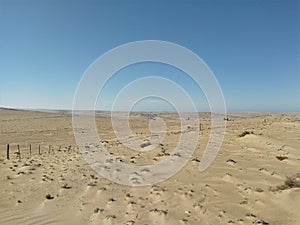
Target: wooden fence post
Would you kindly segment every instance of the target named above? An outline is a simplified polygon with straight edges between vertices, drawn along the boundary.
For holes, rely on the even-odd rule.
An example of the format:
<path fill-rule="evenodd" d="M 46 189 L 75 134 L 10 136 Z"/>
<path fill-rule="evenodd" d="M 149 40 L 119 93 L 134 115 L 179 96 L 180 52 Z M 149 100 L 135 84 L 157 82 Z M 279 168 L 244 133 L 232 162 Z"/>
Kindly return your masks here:
<path fill-rule="evenodd" d="M 8 143 L 7 145 L 7 159 L 9 160 L 10 159 L 9 154 L 9 150 L 10 148 Z"/>
<path fill-rule="evenodd" d="M 31 157 L 32 152 L 30 151 L 32 151 L 31 147 L 31 143 L 29 146 L 29 153 Z"/>
<path fill-rule="evenodd" d="M 49 145 L 48 154 L 50 154 L 51 145 Z"/>
<path fill-rule="evenodd" d="M 21 159 L 21 154 L 19 144 L 17 145 L 18 151 L 19 159 Z"/>
<path fill-rule="evenodd" d="M 40 144 L 38 149 L 39 151 L 39 156 L 41 153 L 40 148 Z"/>

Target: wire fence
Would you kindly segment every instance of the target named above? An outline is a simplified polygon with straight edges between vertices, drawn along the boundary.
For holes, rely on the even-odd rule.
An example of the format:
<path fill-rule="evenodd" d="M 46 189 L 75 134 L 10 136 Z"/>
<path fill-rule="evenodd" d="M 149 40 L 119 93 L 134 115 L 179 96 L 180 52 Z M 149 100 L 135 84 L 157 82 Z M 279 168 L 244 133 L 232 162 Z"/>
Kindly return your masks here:
<path fill-rule="evenodd" d="M 4 146 L 5 151 L 1 151 L 0 158 L 3 159 L 9 160 L 14 159 L 20 159 L 29 158 L 33 156 L 40 155 L 48 155 L 62 153 L 73 153 L 78 152 L 78 148 L 76 146 L 70 145 L 55 145 L 35 144 L 21 144 L 23 145 L 17 144 L 8 144 Z"/>

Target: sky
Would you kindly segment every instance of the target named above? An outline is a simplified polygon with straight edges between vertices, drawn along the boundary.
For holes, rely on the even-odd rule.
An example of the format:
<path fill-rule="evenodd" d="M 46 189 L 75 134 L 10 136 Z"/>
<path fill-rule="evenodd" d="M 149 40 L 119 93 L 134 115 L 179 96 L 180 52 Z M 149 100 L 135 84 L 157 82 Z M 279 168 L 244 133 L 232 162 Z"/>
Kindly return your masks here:
<path fill-rule="evenodd" d="M 186 0 L 159 1 L 147 0 L 96 0 L 79 1 L 73 0 L 0 0 L 0 107 L 47 109 L 72 109 L 74 97 L 80 81 L 89 67 L 96 59 L 117 46 L 132 42 L 146 40 L 160 40 L 175 43 L 188 49 L 200 57 L 214 74 L 222 91 L 228 111 L 300 112 L 300 1 L 294 0 Z M 185 90 L 196 106 L 198 111 L 209 111 L 209 102 L 204 93 L 186 73 L 171 66 L 153 62 L 145 62 L 128 66 L 115 73 L 100 92 L 96 104 L 97 110 L 111 110 L 115 98 L 122 89 L 135 80 L 147 76 L 160 76 L 174 82 Z M 171 103 L 154 96 L 138 101 L 133 107 L 138 111 L 166 111 L 174 109 Z M 120 110 L 128 104 L 127 100 L 119 96 Z M 174 90 L 157 83 L 166 94 Z M 143 90 L 141 86 L 135 90 L 138 96 Z M 185 105 L 184 101 L 179 98 L 176 104 Z"/>

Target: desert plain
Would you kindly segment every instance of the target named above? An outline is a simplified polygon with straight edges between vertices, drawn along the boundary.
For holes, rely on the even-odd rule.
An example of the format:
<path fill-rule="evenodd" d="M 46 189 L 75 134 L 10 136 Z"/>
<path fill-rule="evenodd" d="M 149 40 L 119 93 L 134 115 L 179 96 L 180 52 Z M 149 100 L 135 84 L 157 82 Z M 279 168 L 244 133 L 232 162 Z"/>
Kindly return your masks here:
<path fill-rule="evenodd" d="M 75 141 L 72 125 L 72 114 L 65 112 L 46 112 L 22 110 L 0 109 L 0 224 L 6 225 L 47 224 L 75 225 L 90 224 L 142 225 L 161 224 L 171 225 L 182 224 L 247 224 L 296 225 L 300 224 L 300 113 L 228 113 L 225 136 L 219 154 L 207 170 L 199 172 L 198 168 L 210 134 L 210 113 L 198 113 L 202 125 L 195 151 L 185 166 L 177 173 L 168 179 L 156 184 L 140 187 L 118 184 L 103 177 L 91 168 L 84 158 Z M 164 140 L 154 150 L 143 152 L 131 151 L 119 141 L 113 130 L 109 113 L 101 113 L 96 116 L 97 130 L 102 143 L 109 152 L 124 163 L 137 165 L 154 164 L 169 156 L 177 145 L 182 130 L 178 116 L 174 113 L 131 113 L 129 121 L 133 134 L 140 139 L 147 141 L 151 135 L 148 124 L 153 119 L 162 118 L 168 126 Z M 9 143 L 9 160 L 6 152 Z"/>

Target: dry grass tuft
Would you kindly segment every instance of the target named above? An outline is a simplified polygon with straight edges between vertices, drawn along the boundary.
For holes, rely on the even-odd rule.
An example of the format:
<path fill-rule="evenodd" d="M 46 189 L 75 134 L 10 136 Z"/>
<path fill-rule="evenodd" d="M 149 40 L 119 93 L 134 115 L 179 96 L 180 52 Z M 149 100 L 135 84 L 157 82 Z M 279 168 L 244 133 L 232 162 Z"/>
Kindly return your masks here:
<path fill-rule="evenodd" d="M 276 191 L 280 190 L 284 190 L 292 188 L 300 188 L 300 173 L 296 173 L 296 174 L 290 177 L 287 177 L 283 185 L 277 186 L 274 190 Z"/>

